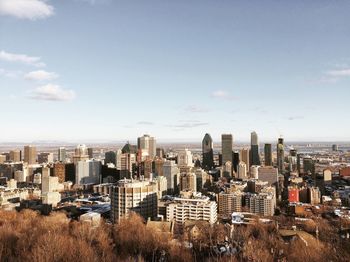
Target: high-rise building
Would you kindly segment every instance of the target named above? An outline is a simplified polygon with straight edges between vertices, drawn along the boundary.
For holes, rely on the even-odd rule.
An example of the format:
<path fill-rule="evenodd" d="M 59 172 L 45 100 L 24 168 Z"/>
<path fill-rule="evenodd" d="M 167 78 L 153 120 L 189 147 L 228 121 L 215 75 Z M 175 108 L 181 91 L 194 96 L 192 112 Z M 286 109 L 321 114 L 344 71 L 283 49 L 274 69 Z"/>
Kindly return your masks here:
<path fill-rule="evenodd" d="M 279 138 L 278 140 L 277 147 L 277 167 L 279 172 L 283 174 L 284 172 L 284 142 L 283 138 Z"/>
<path fill-rule="evenodd" d="M 97 184 L 100 182 L 101 168 L 101 162 L 96 160 L 87 160 L 83 161 L 78 161 L 76 165 L 75 180 L 75 181 L 77 185 L 90 184 Z"/>
<path fill-rule="evenodd" d="M 247 168 L 245 163 L 241 161 L 238 166 L 237 177 L 239 179 L 244 180 L 248 179 L 247 172 Z"/>
<path fill-rule="evenodd" d="M 29 145 L 24 147 L 24 162 L 25 162 L 31 165 L 31 164 L 35 164 L 37 161 L 37 154 L 36 147 L 34 146 Z"/>
<path fill-rule="evenodd" d="M 88 149 L 88 153 L 89 159 L 93 159 L 94 157 L 93 152 L 93 148 L 89 147 Z"/>
<path fill-rule="evenodd" d="M 138 149 L 141 149 L 144 153 L 145 151 L 152 160 L 156 155 L 156 139 L 146 134 L 141 137 L 138 138 Z"/>
<path fill-rule="evenodd" d="M 251 165 L 260 165 L 259 147 L 258 140 L 258 136 L 256 132 L 255 131 L 251 133 Z"/>
<path fill-rule="evenodd" d="M 73 157 L 73 163 L 76 164 L 80 161 L 84 161 L 89 160 L 88 150 L 86 146 L 83 144 L 81 144 L 76 147 L 74 156 Z"/>
<path fill-rule="evenodd" d="M 218 194 L 218 211 L 219 215 L 229 217 L 231 216 L 233 212 L 241 212 L 242 210 L 242 193 L 239 191 L 237 191 L 232 193 L 228 193 L 222 192 Z"/>
<path fill-rule="evenodd" d="M 42 152 L 38 154 L 38 162 L 39 164 L 46 163 L 53 163 L 54 159 L 53 154 L 54 153 Z"/>
<path fill-rule="evenodd" d="M 177 156 L 178 162 L 178 166 L 180 170 L 180 172 L 189 172 L 192 167 L 194 166 L 193 162 L 192 153 L 187 149 L 186 149 L 178 152 L 178 158 Z"/>
<path fill-rule="evenodd" d="M 66 170 L 65 163 L 60 162 L 56 162 L 54 165 L 53 172 L 54 176 L 58 177 L 58 182 L 61 183 L 65 182 L 66 180 Z"/>
<path fill-rule="evenodd" d="M 64 147 L 60 147 L 58 150 L 58 161 L 61 162 L 66 162 L 66 148 Z"/>
<path fill-rule="evenodd" d="M 15 162 L 20 162 L 22 160 L 21 151 L 19 150 L 11 150 L 9 154 L 10 158 L 10 161 Z"/>
<path fill-rule="evenodd" d="M 232 157 L 233 162 L 232 163 L 233 169 L 236 173 L 238 170 L 238 166 L 240 162 L 240 156 L 238 151 L 234 151 Z"/>
<path fill-rule="evenodd" d="M 222 162 L 223 166 L 226 162 L 230 161 L 232 164 L 232 156 L 233 142 L 233 138 L 232 134 L 222 134 Z"/>
<path fill-rule="evenodd" d="M 193 173 L 182 173 L 180 176 L 180 187 L 181 191 L 189 191 L 196 192 L 197 188 L 197 183 L 196 185 L 197 180 L 196 175 Z"/>
<path fill-rule="evenodd" d="M 274 214 L 275 209 L 276 205 L 276 199 L 274 194 L 270 193 L 262 193 L 258 194 L 246 194 L 245 197 L 245 203 L 248 208 L 249 208 L 249 212 L 257 214 L 264 216 L 273 216 Z"/>
<path fill-rule="evenodd" d="M 247 174 L 249 172 L 250 160 L 250 149 L 248 148 L 244 148 L 242 149 L 241 150 L 240 156 L 242 163 L 243 161 L 246 165 L 247 171 L 246 169 Z"/>
<path fill-rule="evenodd" d="M 273 166 L 272 157 L 272 145 L 268 143 L 264 145 L 264 152 L 265 166 Z"/>
<path fill-rule="evenodd" d="M 303 159 L 303 170 L 305 174 L 315 175 L 315 165 L 314 160 L 310 157 L 312 156 L 305 156 Z"/>
<path fill-rule="evenodd" d="M 116 152 L 112 151 L 107 151 L 109 152 L 105 152 L 105 157 L 104 164 L 112 163 L 112 164 L 116 165 Z"/>
<path fill-rule="evenodd" d="M 157 216 L 158 185 L 158 183 L 149 181 L 128 180 L 120 180 L 117 185 L 111 188 L 111 218 L 114 223 L 118 223 L 121 218 L 129 216 L 131 212 L 135 212 L 142 216 L 144 219 L 153 218 Z"/>
<path fill-rule="evenodd" d="M 175 162 L 176 161 L 166 161 L 163 165 L 163 175 L 166 177 L 168 186 L 168 193 L 171 194 L 178 192 L 179 186 L 180 173 L 178 167 Z"/>
<path fill-rule="evenodd" d="M 6 156 L 4 155 L 0 155 L 0 164 L 4 164 L 6 161 Z"/>
<path fill-rule="evenodd" d="M 202 167 L 206 170 L 210 170 L 215 167 L 214 166 L 213 146 L 213 140 L 211 136 L 207 133 L 204 137 L 202 143 L 202 158 L 203 156 Z"/>

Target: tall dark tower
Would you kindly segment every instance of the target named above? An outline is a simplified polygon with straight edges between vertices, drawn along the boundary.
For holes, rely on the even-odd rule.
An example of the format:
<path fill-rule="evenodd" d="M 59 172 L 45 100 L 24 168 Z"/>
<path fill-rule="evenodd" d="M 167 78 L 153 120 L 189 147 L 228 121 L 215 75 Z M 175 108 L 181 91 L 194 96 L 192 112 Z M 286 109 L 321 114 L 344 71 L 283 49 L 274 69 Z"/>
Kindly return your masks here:
<path fill-rule="evenodd" d="M 258 140 L 258 136 L 256 132 L 255 131 L 251 133 L 251 165 L 260 165 L 259 147 Z"/>
<path fill-rule="evenodd" d="M 265 144 L 264 147 L 264 154 L 265 162 L 265 166 L 270 166 L 274 165 L 272 163 L 272 145 L 270 144 Z"/>
<path fill-rule="evenodd" d="M 283 138 L 279 138 L 278 140 L 277 147 L 277 163 L 278 171 L 283 174 L 284 172 L 284 142 Z"/>
<path fill-rule="evenodd" d="M 213 148 L 213 141 L 211 136 L 207 133 L 204 137 L 202 143 L 202 150 L 203 158 L 202 167 L 206 170 L 210 170 L 214 167 Z"/>

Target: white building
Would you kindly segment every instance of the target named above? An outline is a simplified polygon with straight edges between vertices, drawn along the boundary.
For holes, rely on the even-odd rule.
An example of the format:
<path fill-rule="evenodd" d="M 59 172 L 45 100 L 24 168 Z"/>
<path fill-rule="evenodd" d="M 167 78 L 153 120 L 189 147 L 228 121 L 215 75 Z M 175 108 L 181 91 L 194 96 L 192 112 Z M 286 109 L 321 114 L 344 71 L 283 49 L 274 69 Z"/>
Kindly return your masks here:
<path fill-rule="evenodd" d="M 96 160 L 86 160 L 84 161 L 78 161 L 76 165 L 76 183 L 77 185 L 90 184 L 98 184 L 100 180 L 101 168 L 101 162 Z"/>
<path fill-rule="evenodd" d="M 191 168 L 195 165 L 193 163 L 192 152 L 187 149 L 186 149 L 178 152 L 178 165 L 180 169 L 185 168 L 185 169 L 190 168 Z"/>
<path fill-rule="evenodd" d="M 206 221 L 210 223 L 210 224 L 214 224 L 217 220 L 217 205 L 215 201 L 210 201 L 208 197 L 203 197 L 199 198 L 174 198 L 173 202 L 166 204 L 166 217 L 168 222 L 174 221 L 175 223 L 182 224 L 188 220 L 197 221 Z"/>
<path fill-rule="evenodd" d="M 237 178 L 242 180 L 246 180 L 248 179 L 247 172 L 247 164 L 241 161 L 240 161 L 238 165 L 237 176 Z"/>
<path fill-rule="evenodd" d="M 167 181 L 167 188 L 169 193 L 173 193 L 177 191 L 178 191 L 179 188 L 180 174 L 178 167 L 175 162 L 176 161 L 166 161 L 163 165 L 163 175 L 166 177 Z"/>
<path fill-rule="evenodd" d="M 138 149 L 141 149 L 142 151 L 142 155 L 143 153 L 145 157 L 149 156 L 152 160 L 156 155 L 156 140 L 155 138 L 145 134 L 141 137 L 138 138 Z"/>

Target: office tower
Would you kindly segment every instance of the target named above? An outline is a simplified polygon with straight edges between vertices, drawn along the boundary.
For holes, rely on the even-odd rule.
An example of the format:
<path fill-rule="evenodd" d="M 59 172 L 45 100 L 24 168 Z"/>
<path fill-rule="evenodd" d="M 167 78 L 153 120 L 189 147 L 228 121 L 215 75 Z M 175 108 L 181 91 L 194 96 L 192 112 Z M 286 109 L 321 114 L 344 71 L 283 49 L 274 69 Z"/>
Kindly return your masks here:
<path fill-rule="evenodd" d="M 193 173 L 182 173 L 180 176 L 180 190 L 183 191 L 189 191 L 196 192 L 197 188 L 197 186 L 196 181 L 197 183 L 196 175 Z"/>
<path fill-rule="evenodd" d="M 249 164 L 254 165 L 260 165 L 259 147 L 258 140 L 258 136 L 256 132 L 255 131 L 251 133 L 251 163 Z"/>
<path fill-rule="evenodd" d="M 222 176 L 227 178 L 228 180 L 232 179 L 233 172 L 231 171 L 233 170 L 232 166 L 232 162 L 228 161 L 222 166 Z"/>
<path fill-rule="evenodd" d="M 4 164 L 6 161 L 6 156 L 4 155 L 0 155 L 0 164 Z"/>
<path fill-rule="evenodd" d="M 158 176 L 162 176 L 164 175 L 163 172 L 163 166 L 165 162 L 166 161 L 162 158 L 156 158 L 154 161 L 154 170 L 156 175 Z"/>
<path fill-rule="evenodd" d="M 164 158 L 165 155 L 164 150 L 163 148 L 156 148 L 156 156 L 160 158 Z"/>
<path fill-rule="evenodd" d="M 233 138 L 232 134 L 223 134 L 222 137 L 222 165 L 229 161 L 232 163 L 232 156 L 233 142 Z"/>
<path fill-rule="evenodd" d="M 259 167 L 258 170 L 258 179 L 262 181 L 267 181 L 269 186 L 277 186 L 278 184 L 278 169 L 271 166 L 265 166 L 263 167 Z"/>
<path fill-rule="evenodd" d="M 241 156 L 241 161 L 245 163 L 247 168 L 247 173 L 249 172 L 250 160 L 250 149 L 248 148 L 243 148 L 241 151 L 240 158 Z"/>
<path fill-rule="evenodd" d="M 217 205 L 215 201 L 210 201 L 208 197 L 196 198 L 177 198 L 172 202 L 166 204 L 166 218 L 168 222 L 174 221 L 175 223 L 180 225 L 184 223 L 189 220 L 193 221 L 206 221 L 212 224 L 216 223 L 217 219 Z"/>
<path fill-rule="evenodd" d="M 144 178 L 149 179 L 153 178 L 152 177 L 153 171 L 153 160 L 149 158 L 148 158 L 144 160 L 141 165 L 142 167 L 143 173 L 142 171 Z"/>
<path fill-rule="evenodd" d="M 66 162 L 66 148 L 64 147 L 60 147 L 58 150 L 58 161 L 61 162 Z"/>
<path fill-rule="evenodd" d="M 339 149 L 337 144 L 333 144 L 332 146 L 332 150 L 333 152 L 337 152 Z"/>
<path fill-rule="evenodd" d="M 115 165 L 117 170 L 121 170 L 121 162 L 122 154 L 123 154 L 121 149 L 118 149 L 116 152 L 116 163 Z"/>
<path fill-rule="evenodd" d="M 313 159 L 309 156 L 305 156 L 303 159 L 303 170 L 304 174 L 316 175 L 315 174 L 315 164 Z"/>
<path fill-rule="evenodd" d="M 176 161 L 171 161 L 167 160 L 163 165 L 163 175 L 166 177 L 168 185 L 167 187 L 168 189 L 168 193 L 171 194 L 177 193 L 179 188 L 179 183 L 180 173 L 178 167 L 175 162 Z"/>
<path fill-rule="evenodd" d="M 250 173 L 250 178 L 254 179 L 258 179 L 258 174 L 260 166 L 256 166 L 255 165 L 251 166 L 249 171 Z"/>
<path fill-rule="evenodd" d="M 116 152 L 112 151 L 109 151 L 105 153 L 105 157 L 104 164 L 108 164 L 111 163 L 115 165 L 116 165 Z"/>
<path fill-rule="evenodd" d="M 38 154 L 38 162 L 39 164 L 46 163 L 53 163 L 53 158 L 54 160 L 53 153 L 51 153 L 43 152 Z"/>
<path fill-rule="evenodd" d="M 178 152 L 178 158 L 177 156 L 178 163 L 177 161 L 178 165 L 180 172 L 189 172 L 192 167 L 194 167 L 192 155 L 191 151 L 190 151 L 187 149 L 186 149 Z"/>
<path fill-rule="evenodd" d="M 226 217 L 231 217 L 232 213 L 235 212 L 241 212 L 242 210 L 242 193 L 239 191 L 237 191 L 232 193 L 228 193 L 222 192 L 218 194 L 218 211 L 219 215 Z"/>
<path fill-rule="evenodd" d="M 209 133 L 206 133 L 202 141 L 202 158 L 203 156 L 202 167 L 206 170 L 210 170 L 215 167 L 214 166 L 213 146 L 213 140 Z"/>
<path fill-rule="evenodd" d="M 290 153 L 288 158 L 289 170 L 290 172 L 294 172 L 297 171 L 297 150 L 295 149 L 290 149 Z"/>
<path fill-rule="evenodd" d="M 58 177 L 58 182 L 61 183 L 65 182 L 66 180 L 66 170 L 65 163 L 59 162 L 57 162 L 54 164 L 53 171 L 54 176 Z"/>
<path fill-rule="evenodd" d="M 279 173 L 284 173 L 284 142 L 283 138 L 279 138 L 278 140 L 277 147 L 277 166 Z"/>
<path fill-rule="evenodd" d="M 83 144 L 76 146 L 74 157 L 73 155 L 73 163 L 76 164 L 80 161 L 84 161 L 89 160 L 88 150 L 86 146 Z"/>
<path fill-rule="evenodd" d="M 157 215 L 158 186 L 158 182 L 144 181 L 132 180 L 128 180 L 124 179 L 119 181 L 117 185 L 111 188 L 111 218 L 113 223 L 118 223 L 121 218 L 129 216 L 131 212 L 136 212 L 145 219 L 151 218 L 155 218 Z"/>
<path fill-rule="evenodd" d="M 247 172 L 247 168 L 245 163 L 241 161 L 238 166 L 237 178 L 243 180 L 244 180 L 248 179 Z"/>
<path fill-rule="evenodd" d="M 267 144 L 264 145 L 264 152 L 265 166 L 273 166 L 272 159 L 272 145 L 267 143 Z"/>
<path fill-rule="evenodd" d="M 20 162 L 22 160 L 21 157 L 21 151 L 19 150 L 11 150 L 9 154 L 10 160 L 10 161 L 15 162 Z"/>
<path fill-rule="evenodd" d="M 29 165 L 34 164 L 38 161 L 36 161 L 37 157 L 36 148 L 37 147 L 29 145 L 31 146 L 25 146 L 24 149 L 24 162 L 28 163 Z"/>
<path fill-rule="evenodd" d="M 233 152 L 232 157 L 233 163 L 232 161 L 232 166 L 234 171 L 237 172 L 239 163 L 240 163 L 240 156 L 238 151 L 234 151 L 236 152 Z"/>
<path fill-rule="evenodd" d="M 76 185 L 91 184 L 96 184 L 100 183 L 101 167 L 101 162 L 96 160 L 85 160 L 83 161 L 78 161 L 76 165 L 75 179 Z"/>
<path fill-rule="evenodd" d="M 93 148 L 89 147 L 91 148 L 88 148 L 88 155 L 89 159 L 93 159 L 94 157 L 93 152 Z"/>
<path fill-rule="evenodd" d="M 197 183 L 196 181 L 197 187 L 197 191 L 201 191 L 203 188 L 203 187 L 207 181 L 211 181 L 211 176 L 204 170 L 200 168 L 199 168 L 195 170 L 195 172 Z"/>
<path fill-rule="evenodd" d="M 122 156 L 121 157 L 120 161 L 121 165 L 121 177 L 124 178 L 124 177 L 131 178 L 133 175 L 133 168 L 136 164 L 136 155 L 131 153 L 124 153 L 120 155 Z"/>
<path fill-rule="evenodd" d="M 141 137 L 138 138 L 138 149 L 140 149 L 144 152 L 146 152 L 148 156 L 152 159 L 156 156 L 156 140 L 155 138 L 145 134 Z"/>

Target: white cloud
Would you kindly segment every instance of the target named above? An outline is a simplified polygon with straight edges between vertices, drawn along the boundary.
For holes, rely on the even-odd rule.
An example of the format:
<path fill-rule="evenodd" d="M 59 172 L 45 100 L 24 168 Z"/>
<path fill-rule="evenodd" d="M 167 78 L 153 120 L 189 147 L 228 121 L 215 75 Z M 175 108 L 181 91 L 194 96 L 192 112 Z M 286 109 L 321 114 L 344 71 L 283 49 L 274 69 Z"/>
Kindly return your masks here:
<path fill-rule="evenodd" d="M 328 75 L 335 77 L 343 77 L 350 76 L 350 69 L 341 69 L 339 70 L 332 70 L 327 72 L 327 76 Z"/>
<path fill-rule="evenodd" d="M 0 0 L 0 15 L 7 15 L 22 19 L 28 19 L 32 20 L 43 19 L 53 15 L 54 14 L 54 10 L 53 6 L 49 5 L 46 0 Z"/>
<path fill-rule="evenodd" d="M 0 60 L 11 62 L 17 62 L 21 63 L 38 67 L 42 67 L 46 65 L 42 62 L 40 57 L 33 57 L 23 54 L 19 54 L 9 53 L 5 51 L 1 50 L 0 53 Z"/>
<path fill-rule="evenodd" d="M 75 92 L 72 90 L 63 89 L 58 85 L 50 84 L 49 84 L 42 86 L 38 87 L 31 93 L 30 98 L 38 100 L 60 101 L 67 101 L 71 100 L 75 98 Z"/>
<path fill-rule="evenodd" d="M 212 94 L 212 97 L 228 100 L 232 100 L 233 98 L 233 97 L 229 92 L 222 90 L 216 90 L 218 91 L 214 91 Z"/>
<path fill-rule="evenodd" d="M 49 72 L 42 70 L 36 70 L 38 71 L 34 71 L 30 72 L 24 76 L 26 78 L 24 79 L 39 81 L 45 81 L 52 80 L 58 78 L 58 74 L 57 74 L 54 72 Z"/>

